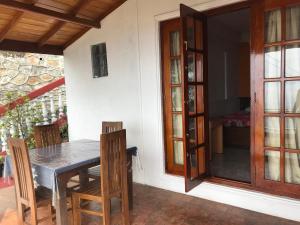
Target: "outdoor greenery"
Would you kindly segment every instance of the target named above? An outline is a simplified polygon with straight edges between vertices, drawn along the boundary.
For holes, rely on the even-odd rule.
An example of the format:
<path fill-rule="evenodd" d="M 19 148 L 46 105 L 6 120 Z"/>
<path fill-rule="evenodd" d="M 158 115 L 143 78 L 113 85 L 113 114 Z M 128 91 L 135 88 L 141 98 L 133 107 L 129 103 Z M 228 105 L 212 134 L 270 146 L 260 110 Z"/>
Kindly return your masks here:
<path fill-rule="evenodd" d="M 33 132 L 32 125 L 37 123 L 41 123 L 43 119 L 42 114 L 41 104 L 38 102 L 31 102 L 28 97 L 22 97 L 25 93 L 13 91 L 9 91 L 4 94 L 4 101 L 7 105 L 7 110 L 1 119 L 0 128 L 7 131 L 10 130 L 12 131 L 12 137 L 20 137 L 25 139 L 27 143 L 29 148 L 33 148 L 35 146 L 34 139 L 32 134 Z M 17 102 L 14 108 L 12 102 L 19 101 L 19 103 L 24 100 L 24 104 L 19 104 Z"/>

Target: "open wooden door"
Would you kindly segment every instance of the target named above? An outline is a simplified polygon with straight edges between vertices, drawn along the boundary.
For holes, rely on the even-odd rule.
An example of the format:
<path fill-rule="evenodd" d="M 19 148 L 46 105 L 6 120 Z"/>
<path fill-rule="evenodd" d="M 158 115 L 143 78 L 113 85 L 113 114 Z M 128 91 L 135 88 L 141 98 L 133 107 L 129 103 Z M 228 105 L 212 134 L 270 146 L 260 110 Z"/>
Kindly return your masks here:
<path fill-rule="evenodd" d="M 185 132 L 184 143 L 184 164 L 185 186 L 186 193 L 199 184 L 207 174 L 208 170 L 208 148 L 208 114 L 207 93 L 208 89 L 207 84 L 207 43 L 206 37 L 207 33 L 206 16 L 203 14 L 193 9 L 181 4 L 180 7 L 181 31 L 182 39 L 181 38 L 182 59 L 183 83 L 182 81 L 183 99 L 183 118 L 183 128 Z"/>

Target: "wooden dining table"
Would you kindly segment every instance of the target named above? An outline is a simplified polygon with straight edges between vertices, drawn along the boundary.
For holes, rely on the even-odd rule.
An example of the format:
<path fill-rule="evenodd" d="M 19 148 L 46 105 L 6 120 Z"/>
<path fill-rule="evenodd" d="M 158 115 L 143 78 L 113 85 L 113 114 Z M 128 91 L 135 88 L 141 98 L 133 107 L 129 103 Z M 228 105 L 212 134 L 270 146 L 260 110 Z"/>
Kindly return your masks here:
<path fill-rule="evenodd" d="M 56 209 L 56 221 L 57 225 L 68 225 L 67 206 L 67 185 L 71 178 L 79 174 L 79 183 L 82 188 L 89 180 L 87 173 L 89 168 L 99 165 L 100 161 L 100 142 L 91 140 L 77 140 L 47 147 L 34 149 L 29 152 L 31 163 L 32 164 L 34 180 L 38 186 L 42 186 L 52 190 L 52 196 L 53 204 Z M 128 181 L 129 199 L 130 206 L 132 206 L 132 156 L 136 155 L 137 149 L 136 147 L 128 147 L 127 150 Z"/>

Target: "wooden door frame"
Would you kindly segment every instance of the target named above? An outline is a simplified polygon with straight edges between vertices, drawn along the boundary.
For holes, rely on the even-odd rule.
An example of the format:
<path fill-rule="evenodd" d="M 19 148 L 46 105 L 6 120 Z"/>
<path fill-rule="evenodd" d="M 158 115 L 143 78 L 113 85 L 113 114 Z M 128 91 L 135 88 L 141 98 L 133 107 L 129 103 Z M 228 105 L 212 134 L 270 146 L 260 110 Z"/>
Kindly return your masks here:
<path fill-rule="evenodd" d="M 251 107 L 250 118 L 250 157 L 250 171 L 251 179 L 250 183 L 232 180 L 229 179 L 212 176 L 205 179 L 206 181 L 223 185 L 227 186 L 231 186 L 244 189 L 251 189 L 251 190 L 255 189 L 255 148 L 254 150 L 255 142 L 254 130 L 255 124 L 255 105 L 252 103 L 255 98 L 255 74 L 253 70 L 254 68 L 252 64 L 253 60 L 251 56 L 251 50 L 250 52 L 250 86 L 251 102 L 250 109 Z M 218 15 L 237 11 L 245 9 L 252 11 L 252 5 L 254 0 L 244 1 L 227 5 L 211 9 L 203 12 L 209 17 Z M 251 49 L 252 38 L 251 34 L 254 32 L 251 32 L 252 28 L 252 21 L 250 15 L 250 22 L 249 26 L 250 34 L 250 51 Z"/>
<path fill-rule="evenodd" d="M 256 169 L 255 164 L 256 160 L 255 151 L 255 132 L 256 128 L 255 124 L 256 112 L 256 108 L 255 104 L 253 104 L 256 99 L 256 87 L 255 76 L 258 70 L 258 65 L 254 62 L 257 58 L 254 52 L 257 46 L 253 46 L 253 41 L 255 37 L 257 32 L 261 32 L 263 31 L 258 31 L 254 28 L 257 26 L 257 15 L 255 19 L 251 16 L 259 14 L 256 12 L 260 10 L 258 2 L 261 0 L 248 0 L 244 1 L 210 9 L 202 12 L 209 17 L 216 15 L 232 12 L 248 8 L 251 12 L 249 28 L 250 28 L 250 78 L 251 104 L 250 133 L 251 134 L 250 159 L 251 167 L 250 165 L 251 173 L 251 183 L 241 182 L 223 178 L 215 177 L 207 177 L 205 180 L 206 182 L 218 184 L 226 186 L 233 187 L 240 189 L 244 189 L 252 191 L 256 191 L 269 194 L 286 197 L 299 198 L 299 194 L 295 194 L 283 193 L 280 191 L 272 189 L 267 189 L 261 188 L 256 186 Z M 288 1 L 295 1 L 293 0 L 285 0 Z M 252 32 L 253 29 L 256 32 Z"/>

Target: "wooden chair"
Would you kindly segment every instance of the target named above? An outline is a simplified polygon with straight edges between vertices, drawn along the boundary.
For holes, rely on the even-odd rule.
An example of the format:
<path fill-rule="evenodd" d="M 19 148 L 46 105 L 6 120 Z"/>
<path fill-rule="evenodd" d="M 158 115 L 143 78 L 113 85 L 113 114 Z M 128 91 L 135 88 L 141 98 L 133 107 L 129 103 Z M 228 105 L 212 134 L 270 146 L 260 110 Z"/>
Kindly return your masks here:
<path fill-rule="evenodd" d="M 119 121 L 113 121 L 115 122 L 109 121 L 111 122 L 105 121 L 103 121 L 102 124 L 102 134 L 104 134 L 120 130 L 124 129 L 123 128 L 123 122 Z M 99 179 L 100 175 L 100 166 L 95 166 L 97 167 L 90 168 L 88 171 L 88 177 L 94 179 Z"/>
<path fill-rule="evenodd" d="M 102 217 L 104 225 L 111 225 L 111 198 L 119 198 L 121 202 L 121 216 L 123 225 L 129 225 L 129 215 L 128 192 L 127 180 L 126 137 L 126 130 L 122 130 L 101 135 L 101 151 L 100 149 L 101 161 L 100 182 L 98 181 L 91 182 L 87 187 L 77 190 L 72 193 L 74 225 L 78 225 L 81 224 L 81 213 Z M 90 201 L 95 202 L 101 205 L 102 211 L 96 211 L 86 207 L 86 203 L 81 205 L 81 201 L 85 202 Z"/>
<path fill-rule="evenodd" d="M 27 146 L 24 140 L 20 139 L 10 138 L 8 142 L 13 164 L 13 172 L 15 184 L 18 216 L 19 224 L 27 224 L 36 225 L 41 223 L 45 221 L 49 221 L 52 225 L 51 202 L 51 193 L 46 197 L 45 192 L 36 191 L 34 188 L 34 184 L 32 175 L 32 171 Z M 42 207 L 46 207 L 48 212 L 48 216 L 43 218 L 38 218 L 37 210 Z M 30 211 L 30 224 L 26 219 L 25 214 Z"/>
<path fill-rule="evenodd" d="M 103 121 L 102 124 L 102 132 L 103 134 L 112 132 L 120 130 L 124 129 L 123 128 L 123 122 L 119 121 L 113 121 L 115 122 L 109 121 L 111 122 L 107 121 Z"/>
<path fill-rule="evenodd" d="M 60 135 L 60 132 L 58 124 L 52 124 L 48 125 L 34 126 L 34 138 L 36 143 L 36 147 L 39 148 L 45 147 L 62 143 L 62 139 Z"/>

